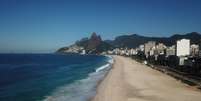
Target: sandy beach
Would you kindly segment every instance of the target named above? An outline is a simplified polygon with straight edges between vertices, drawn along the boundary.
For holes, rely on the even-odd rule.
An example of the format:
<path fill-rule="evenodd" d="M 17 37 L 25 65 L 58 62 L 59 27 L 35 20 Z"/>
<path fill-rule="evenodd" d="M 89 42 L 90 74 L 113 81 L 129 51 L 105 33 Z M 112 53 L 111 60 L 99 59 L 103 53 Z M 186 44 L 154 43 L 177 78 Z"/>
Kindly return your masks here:
<path fill-rule="evenodd" d="M 152 69 L 147 66 L 137 62 L 129 58 L 118 56 L 114 56 L 114 60 L 115 60 L 113 67 L 108 74 L 100 84 L 98 87 L 96 96 L 91 100 L 94 101 L 201 101 L 201 91 L 194 89 L 191 87 L 173 78 L 158 71 Z"/>

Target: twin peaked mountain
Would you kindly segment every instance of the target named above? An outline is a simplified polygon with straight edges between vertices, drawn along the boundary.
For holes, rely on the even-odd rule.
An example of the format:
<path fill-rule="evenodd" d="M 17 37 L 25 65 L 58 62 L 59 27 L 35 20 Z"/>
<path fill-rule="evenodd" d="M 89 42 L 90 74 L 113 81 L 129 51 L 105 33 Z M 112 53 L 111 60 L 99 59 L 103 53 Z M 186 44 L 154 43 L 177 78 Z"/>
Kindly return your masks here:
<path fill-rule="evenodd" d="M 119 47 L 126 48 L 124 47 L 131 48 L 135 48 L 142 44 L 143 44 L 149 41 L 155 41 L 158 43 L 163 43 L 168 46 L 170 46 L 176 44 L 176 41 L 185 38 L 185 39 L 189 39 L 191 40 L 191 44 L 199 44 L 200 42 L 201 36 L 199 33 L 195 32 L 189 33 L 182 35 L 176 34 L 170 37 L 149 37 L 141 36 L 136 34 L 128 35 L 124 35 L 116 37 L 115 40 L 107 40 L 103 41 L 100 36 L 99 36 L 94 32 L 92 34 L 90 38 L 84 38 L 76 42 L 72 45 L 68 47 L 64 47 L 58 50 L 58 52 L 63 53 L 69 53 L 67 52 L 76 53 L 80 53 L 82 49 L 83 50 L 86 50 L 86 53 L 92 54 L 96 53 L 100 53 L 104 51 L 106 51 L 115 47 L 121 48 Z"/>
<path fill-rule="evenodd" d="M 57 52 L 62 53 L 81 53 L 83 50 L 87 52 L 85 53 L 92 54 L 98 54 L 104 51 L 106 51 L 112 48 L 112 46 L 108 43 L 107 43 L 104 41 L 102 41 L 101 36 L 98 35 L 94 32 L 93 32 L 90 38 L 83 38 L 80 40 L 75 42 L 75 44 L 71 45 L 72 46 L 60 48 Z"/>

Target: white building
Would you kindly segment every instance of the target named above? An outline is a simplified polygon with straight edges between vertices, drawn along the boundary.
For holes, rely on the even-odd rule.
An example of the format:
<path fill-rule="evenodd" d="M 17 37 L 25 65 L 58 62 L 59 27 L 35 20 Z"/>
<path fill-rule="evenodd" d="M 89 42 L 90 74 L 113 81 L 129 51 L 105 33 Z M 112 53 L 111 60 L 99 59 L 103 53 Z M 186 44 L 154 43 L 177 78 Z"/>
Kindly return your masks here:
<path fill-rule="evenodd" d="M 147 58 L 149 55 L 150 51 L 154 46 L 155 48 L 156 42 L 152 41 L 148 41 L 150 42 L 144 44 L 144 52 Z"/>
<path fill-rule="evenodd" d="M 190 55 L 190 40 L 188 39 L 180 39 L 182 40 L 178 40 L 176 44 L 176 55 L 179 56 L 186 56 Z"/>
<path fill-rule="evenodd" d="M 126 50 L 122 49 L 120 51 L 120 55 L 125 55 L 126 54 Z"/>
<path fill-rule="evenodd" d="M 108 50 L 107 53 L 111 55 L 114 54 L 114 51 Z"/>
<path fill-rule="evenodd" d="M 158 43 L 160 44 L 156 45 L 156 48 L 155 55 L 159 55 L 160 54 L 161 55 L 165 53 L 165 49 L 168 48 L 162 43 Z"/>
<path fill-rule="evenodd" d="M 166 55 L 167 57 L 173 55 L 175 55 L 175 45 L 171 46 L 166 48 Z"/>
<path fill-rule="evenodd" d="M 149 56 L 153 56 L 156 49 L 155 45 L 154 47 L 151 48 L 149 52 Z"/>
<path fill-rule="evenodd" d="M 134 48 L 130 49 L 131 56 L 132 55 L 136 55 L 137 53 L 136 49 L 132 49 Z"/>
<path fill-rule="evenodd" d="M 140 45 L 139 47 L 140 51 L 144 51 L 144 45 Z"/>
<path fill-rule="evenodd" d="M 86 53 L 86 50 L 83 49 L 81 53 L 83 55 L 87 54 Z"/>

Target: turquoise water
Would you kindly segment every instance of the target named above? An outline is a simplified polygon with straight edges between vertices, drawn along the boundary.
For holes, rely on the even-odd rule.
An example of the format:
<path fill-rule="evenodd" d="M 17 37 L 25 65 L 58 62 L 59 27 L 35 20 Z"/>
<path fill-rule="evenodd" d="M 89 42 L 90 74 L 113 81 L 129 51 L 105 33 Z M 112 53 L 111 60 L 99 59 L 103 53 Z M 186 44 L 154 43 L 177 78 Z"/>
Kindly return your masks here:
<path fill-rule="evenodd" d="M 71 54 L 67 55 L 49 54 L 0 54 L 0 101 L 87 101 L 90 97 L 94 96 L 96 88 L 97 82 L 103 78 L 107 71 L 105 67 L 109 67 L 108 62 L 110 58 L 104 56 L 88 55 L 76 55 Z"/>

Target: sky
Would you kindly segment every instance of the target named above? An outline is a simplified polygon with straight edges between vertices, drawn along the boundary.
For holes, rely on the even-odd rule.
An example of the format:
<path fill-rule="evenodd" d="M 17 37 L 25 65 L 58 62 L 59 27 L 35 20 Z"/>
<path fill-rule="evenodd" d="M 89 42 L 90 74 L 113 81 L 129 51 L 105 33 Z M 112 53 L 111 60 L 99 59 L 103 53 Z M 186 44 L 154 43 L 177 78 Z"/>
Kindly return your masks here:
<path fill-rule="evenodd" d="M 89 37 L 93 31 L 100 35 L 104 39 L 113 39 L 117 36 L 127 34 L 137 34 L 147 36 L 156 36 L 161 37 L 163 36 L 168 37 L 174 34 L 183 34 L 191 32 L 201 32 L 201 0 L 0 0 L 0 53 L 47 53 L 56 51 L 59 47 L 67 46 L 84 37 Z"/>

